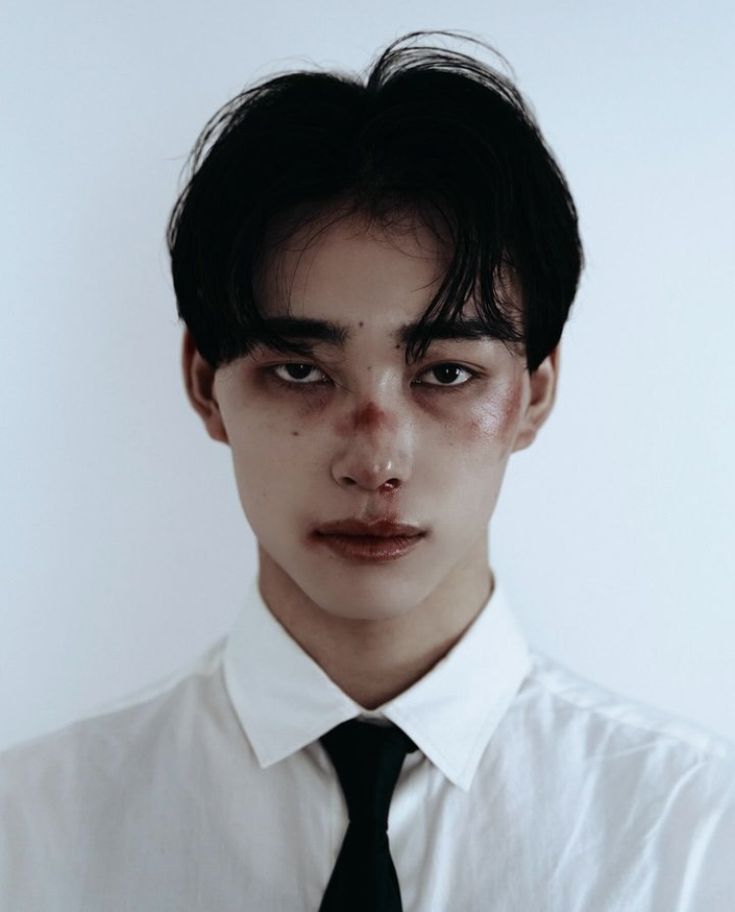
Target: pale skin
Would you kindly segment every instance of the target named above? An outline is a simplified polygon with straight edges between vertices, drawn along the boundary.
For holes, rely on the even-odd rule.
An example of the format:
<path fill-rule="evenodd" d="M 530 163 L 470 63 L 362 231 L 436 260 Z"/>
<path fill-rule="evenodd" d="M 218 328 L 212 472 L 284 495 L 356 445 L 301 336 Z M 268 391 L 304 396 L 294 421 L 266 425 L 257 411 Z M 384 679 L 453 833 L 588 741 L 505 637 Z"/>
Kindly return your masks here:
<path fill-rule="evenodd" d="M 376 709 L 420 679 L 453 647 L 489 600 L 495 583 L 489 560 L 489 525 L 510 455 L 531 445 L 553 407 L 559 368 L 558 346 L 530 376 L 522 353 L 492 339 L 435 340 L 421 361 L 408 366 L 394 332 L 421 316 L 438 286 L 443 252 L 435 236 L 417 221 L 409 231 L 387 235 L 357 219 L 334 222 L 307 247 L 299 234 L 279 250 L 276 269 L 269 270 L 264 315 L 285 316 L 287 308 L 279 276 L 291 282 L 289 315 L 339 323 L 349 331 L 342 345 L 314 343 L 313 357 L 285 355 L 262 348 L 214 371 L 198 352 L 188 331 L 184 332 L 182 362 L 186 393 L 212 439 L 230 446 L 241 504 L 258 542 L 259 589 L 273 616 L 341 689 L 365 709 Z M 314 525 L 349 518 L 368 520 L 385 517 L 424 528 L 426 535 L 412 552 L 394 561 L 364 564 L 341 557 L 312 539 Z"/>

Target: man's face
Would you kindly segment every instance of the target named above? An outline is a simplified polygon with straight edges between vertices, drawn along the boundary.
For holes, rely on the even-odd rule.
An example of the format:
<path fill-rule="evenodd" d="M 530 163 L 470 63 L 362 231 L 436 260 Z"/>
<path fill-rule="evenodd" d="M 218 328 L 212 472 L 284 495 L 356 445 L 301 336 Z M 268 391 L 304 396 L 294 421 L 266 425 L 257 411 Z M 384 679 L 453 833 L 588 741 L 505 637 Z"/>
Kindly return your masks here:
<path fill-rule="evenodd" d="M 552 404 L 556 365 L 555 354 L 535 373 L 537 388 L 532 385 L 521 353 L 511 354 L 500 342 L 490 339 L 434 340 L 422 360 L 407 367 L 404 346 L 395 339 L 397 331 L 420 318 L 438 285 L 445 264 L 437 238 L 418 222 L 409 233 L 368 233 L 364 223 L 344 220 L 331 224 L 306 248 L 299 234 L 280 248 L 266 279 L 264 315 L 321 320 L 346 326 L 349 335 L 342 346 L 315 341 L 313 357 L 293 356 L 262 348 L 219 369 L 213 377 L 211 409 L 199 408 L 213 437 L 230 444 L 241 504 L 260 546 L 260 556 L 321 609 L 341 618 L 386 618 L 404 614 L 442 591 L 444 599 L 460 593 L 466 575 L 488 570 L 487 532 L 510 453 L 529 444 Z M 413 548 L 395 560 L 361 560 L 334 552 L 314 530 L 326 523 L 345 519 L 374 520 L 382 518 L 419 527 L 424 533 Z M 290 284 L 290 309 L 285 302 Z"/>

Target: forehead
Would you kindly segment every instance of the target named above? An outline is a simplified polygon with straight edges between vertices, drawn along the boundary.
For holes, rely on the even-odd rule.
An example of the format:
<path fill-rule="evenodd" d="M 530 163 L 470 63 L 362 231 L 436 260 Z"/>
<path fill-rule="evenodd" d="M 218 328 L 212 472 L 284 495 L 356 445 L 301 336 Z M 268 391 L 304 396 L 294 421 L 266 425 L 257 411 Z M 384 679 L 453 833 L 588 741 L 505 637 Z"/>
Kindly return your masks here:
<path fill-rule="evenodd" d="M 503 345 L 490 334 L 481 316 L 478 295 L 470 295 L 450 321 L 446 307 L 439 312 L 432 308 L 430 321 L 425 316 L 447 274 L 453 252 L 447 230 L 434 219 L 406 211 L 386 219 L 369 218 L 362 213 L 332 211 L 295 227 L 286 220 L 270 228 L 259 284 L 259 310 L 272 331 L 295 343 L 326 344 L 346 348 L 357 339 L 380 338 L 397 348 L 420 342 L 476 340 Z M 501 274 L 495 286 L 512 309 L 520 308 L 520 289 L 511 273 Z"/>
<path fill-rule="evenodd" d="M 347 215 L 327 213 L 289 233 L 271 231 L 261 281 L 261 309 L 265 315 L 306 315 L 318 311 L 321 316 L 368 319 L 423 311 L 435 293 L 448 267 L 451 255 L 447 244 L 417 216 L 405 213 L 383 226 L 360 212 Z"/>

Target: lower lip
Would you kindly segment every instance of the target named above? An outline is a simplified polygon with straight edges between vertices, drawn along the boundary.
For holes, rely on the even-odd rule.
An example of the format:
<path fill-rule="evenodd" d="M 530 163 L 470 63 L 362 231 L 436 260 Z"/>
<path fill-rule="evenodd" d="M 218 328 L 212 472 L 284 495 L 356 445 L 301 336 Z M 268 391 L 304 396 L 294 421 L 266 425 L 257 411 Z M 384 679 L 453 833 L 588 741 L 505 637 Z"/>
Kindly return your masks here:
<path fill-rule="evenodd" d="M 317 534 L 316 540 L 324 544 L 337 554 L 343 557 L 366 562 L 378 562 L 395 560 L 412 551 L 424 536 L 422 535 L 385 538 L 366 536 L 361 536 L 326 534 Z"/>

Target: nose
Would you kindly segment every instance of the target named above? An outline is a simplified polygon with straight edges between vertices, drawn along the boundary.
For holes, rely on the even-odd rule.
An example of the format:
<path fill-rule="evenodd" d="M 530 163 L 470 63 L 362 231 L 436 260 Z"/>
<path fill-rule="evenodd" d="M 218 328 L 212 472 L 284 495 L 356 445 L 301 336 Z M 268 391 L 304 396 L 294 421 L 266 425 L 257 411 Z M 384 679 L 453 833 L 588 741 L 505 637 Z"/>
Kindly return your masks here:
<path fill-rule="evenodd" d="M 346 414 L 337 421 L 336 429 L 340 444 L 332 464 L 332 476 L 339 485 L 346 488 L 357 488 L 371 492 L 390 493 L 404 484 L 408 476 L 410 465 L 410 423 L 398 411 L 379 404 L 374 398 L 349 408 Z"/>

